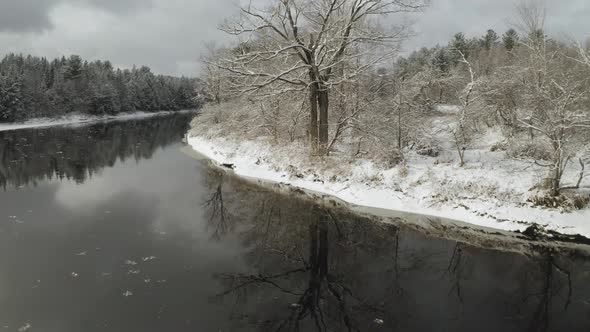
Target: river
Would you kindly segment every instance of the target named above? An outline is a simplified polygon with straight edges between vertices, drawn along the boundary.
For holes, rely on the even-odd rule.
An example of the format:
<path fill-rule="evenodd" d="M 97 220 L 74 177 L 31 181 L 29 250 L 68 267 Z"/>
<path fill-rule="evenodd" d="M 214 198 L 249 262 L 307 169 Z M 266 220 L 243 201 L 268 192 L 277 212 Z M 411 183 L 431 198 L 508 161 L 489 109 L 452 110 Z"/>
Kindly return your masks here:
<path fill-rule="evenodd" d="M 488 248 L 425 233 L 401 224 L 379 222 L 341 209 L 328 209 L 291 195 L 284 195 L 248 183 L 212 168 L 208 162 L 191 157 L 182 139 L 192 115 L 186 114 L 139 120 L 115 121 L 86 125 L 0 132 L 0 331 L 76 332 L 233 331 L 590 331 L 590 260 L 584 250 L 561 252 L 532 243 L 529 251 L 518 252 Z"/>

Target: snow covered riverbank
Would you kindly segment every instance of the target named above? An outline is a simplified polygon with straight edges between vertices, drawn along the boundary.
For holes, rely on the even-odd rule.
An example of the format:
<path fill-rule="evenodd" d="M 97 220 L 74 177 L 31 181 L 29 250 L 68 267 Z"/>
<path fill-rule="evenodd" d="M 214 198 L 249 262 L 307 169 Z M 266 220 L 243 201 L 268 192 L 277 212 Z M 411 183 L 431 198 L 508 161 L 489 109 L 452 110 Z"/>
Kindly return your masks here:
<path fill-rule="evenodd" d="M 315 159 L 312 167 L 309 157 L 299 158 L 295 156 L 306 156 L 305 147 L 294 144 L 277 149 L 264 139 L 237 142 L 227 138 L 209 138 L 189 133 L 187 141 L 194 150 L 219 164 L 233 164 L 236 175 L 280 183 L 286 183 L 299 188 L 328 194 L 353 204 L 396 211 L 416 213 L 462 221 L 473 225 L 510 231 L 523 230 L 534 223 L 565 234 L 580 234 L 590 238 L 590 209 L 566 212 L 560 210 L 535 207 L 526 201 L 531 187 L 544 171 L 532 172 L 529 163 L 507 159 L 498 152 L 480 151 L 479 161 L 462 168 L 452 163 L 433 163 L 422 156 L 410 156 L 407 165 L 383 170 L 369 160 L 346 160 L 336 157 L 326 157 L 319 161 Z"/>
<path fill-rule="evenodd" d="M 8 123 L 0 123 L 0 132 L 14 130 L 32 128 L 36 128 L 66 125 L 71 125 L 89 123 L 113 120 L 126 120 L 146 118 L 157 116 L 169 115 L 176 113 L 183 113 L 192 112 L 192 110 L 175 111 L 166 111 L 150 113 L 143 112 L 123 113 L 116 115 L 109 115 L 95 116 L 78 114 L 74 114 L 58 118 L 39 118 L 28 120 L 24 122 Z"/>

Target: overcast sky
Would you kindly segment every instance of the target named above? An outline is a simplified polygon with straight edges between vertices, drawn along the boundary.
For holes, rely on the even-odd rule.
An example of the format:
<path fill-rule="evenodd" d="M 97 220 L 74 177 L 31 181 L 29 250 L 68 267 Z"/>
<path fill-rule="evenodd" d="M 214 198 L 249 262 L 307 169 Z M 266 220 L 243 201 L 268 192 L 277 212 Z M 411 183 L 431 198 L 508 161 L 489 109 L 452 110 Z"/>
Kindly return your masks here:
<path fill-rule="evenodd" d="M 198 59 L 206 41 L 227 41 L 228 37 L 217 30 L 218 24 L 236 11 L 236 0 L 0 0 L 0 54 L 15 52 L 51 57 L 73 54 L 78 54 L 87 59 L 99 59 L 110 60 L 117 66 L 129 68 L 134 64 L 150 66 L 156 73 L 195 76 L 198 72 Z M 439 43 L 444 44 L 455 33 L 461 31 L 471 36 L 483 34 L 488 28 L 493 28 L 499 33 L 503 32 L 512 16 L 515 0 L 432 0 L 432 6 L 424 13 L 416 17 L 416 29 L 419 34 L 405 45 L 408 50 Z M 554 36 L 570 36 L 579 40 L 590 38 L 590 0 L 547 0 L 548 12 L 548 33 Z"/>

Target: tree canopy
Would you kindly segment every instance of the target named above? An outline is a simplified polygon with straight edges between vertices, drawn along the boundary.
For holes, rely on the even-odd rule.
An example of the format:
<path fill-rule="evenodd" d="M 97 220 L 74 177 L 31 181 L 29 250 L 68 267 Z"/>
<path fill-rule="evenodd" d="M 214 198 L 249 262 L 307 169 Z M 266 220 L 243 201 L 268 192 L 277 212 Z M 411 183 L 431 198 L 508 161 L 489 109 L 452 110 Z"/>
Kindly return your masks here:
<path fill-rule="evenodd" d="M 113 114 L 138 111 L 152 112 L 165 110 L 170 111 L 196 108 L 198 104 L 195 98 L 198 84 L 198 80 L 184 77 L 180 78 L 153 74 L 149 67 L 144 67 L 121 70 L 115 69 L 109 61 L 99 61 L 89 62 L 76 55 L 61 58 L 50 61 L 45 58 L 19 54 L 9 54 L 0 61 L 0 122 L 18 121 L 36 117 L 53 117 L 72 113 L 95 114 Z"/>

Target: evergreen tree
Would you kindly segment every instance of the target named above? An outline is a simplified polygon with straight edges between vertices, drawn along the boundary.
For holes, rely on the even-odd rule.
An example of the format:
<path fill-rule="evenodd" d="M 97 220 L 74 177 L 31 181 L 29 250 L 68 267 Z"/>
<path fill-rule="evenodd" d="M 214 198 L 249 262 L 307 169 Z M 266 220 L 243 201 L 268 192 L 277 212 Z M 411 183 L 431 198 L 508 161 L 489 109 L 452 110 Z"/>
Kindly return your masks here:
<path fill-rule="evenodd" d="M 11 117 L 9 113 L 8 105 L 5 104 L 5 97 L 7 94 L 7 81 L 5 77 L 0 73 L 0 122 L 9 120 Z"/>
<path fill-rule="evenodd" d="M 76 55 L 72 55 L 67 61 L 64 70 L 64 79 L 69 80 L 74 80 L 80 78 L 82 74 L 83 67 L 82 63 L 82 59 L 78 56 Z"/>
<path fill-rule="evenodd" d="M 456 50 L 462 53 L 466 58 L 469 57 L 469 43 L 463 33 L 459 33 L 455 34 L 451 43 L 451 46 Z"/>
<path fill-rule="evenodd" d="M 451 67 L 452 63 L 452 61 L 448 54 L 447 50 L 443 48 L 439 48 L 441 49 L 437 50 L 434 56 L 432 63 L 435 68 L 442 74 L 447 74 L 449 71 Z"/>
<path fill-rule="evenodd" d="M 483 48 L 489 51 L 498 41 L 499 38 L 495 31 L 491 29 L 488 29 L 486 35 L 484 35 L 480 41 L 481 44 Z"/>
<path fill-rule="evenodd" d="M 0 97 L 0 121 L 15 121 L 20 117 L 24 117 L 24 100 L 22 90 L 22 75 L 19 74 L 16 67 L 11 67 L 9 74 L 2 79 L 1 85 L 2 85 Z"/>
<path fill-rule="evenodd" d="M 502 38 L 504 47 L 506 50 L 510 51 L 514 49 L 519 39 L 518 33 L 513 29 L 509 29 L 509 30 L 505 32 Z"/>

